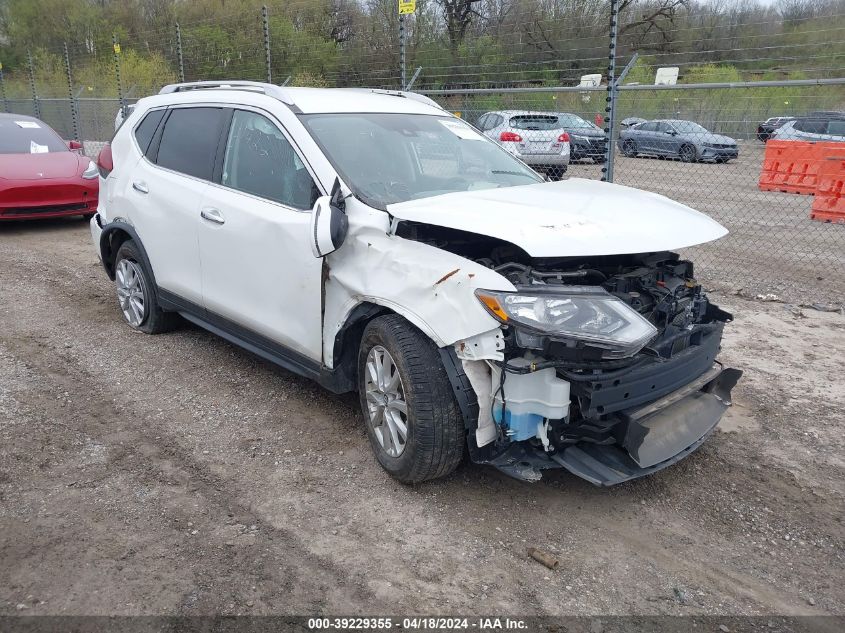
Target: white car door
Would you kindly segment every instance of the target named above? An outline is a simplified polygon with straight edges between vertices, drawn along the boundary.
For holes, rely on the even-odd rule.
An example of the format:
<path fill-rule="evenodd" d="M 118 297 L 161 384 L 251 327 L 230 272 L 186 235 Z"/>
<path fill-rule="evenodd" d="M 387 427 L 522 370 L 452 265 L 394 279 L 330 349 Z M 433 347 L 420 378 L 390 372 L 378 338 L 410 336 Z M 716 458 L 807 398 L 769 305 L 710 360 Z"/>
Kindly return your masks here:
<path fill-rule="evenodd" d="M 200 263 L 197 235 L 199 224 L 199 202 L 205 195 L 212 177 L 217 146 L 224 117 L 224 109 L 220 107 L 180 107 L 170 109 L 145 158 L 139 161 L 129 175 L 124 189 L 128 204 L 124 206 L 118 199 L 114 204 L 115 209 L 126 209 L 148 255 L 158 287 L 199 305 L 202 301 Z"/>
<path fill-rule="evenodd" d="M 233 111 L 219 173 L 199 204 L 199 245 L 202 270 L 203 303 L 212 322 L 218 316 L 317 362 L 322 358 L 322 260 L 312 256 L 308 234 L 311 209 L 320 192 L 307 165 L 276 121 L 257 110 L 239 109 Z"/>

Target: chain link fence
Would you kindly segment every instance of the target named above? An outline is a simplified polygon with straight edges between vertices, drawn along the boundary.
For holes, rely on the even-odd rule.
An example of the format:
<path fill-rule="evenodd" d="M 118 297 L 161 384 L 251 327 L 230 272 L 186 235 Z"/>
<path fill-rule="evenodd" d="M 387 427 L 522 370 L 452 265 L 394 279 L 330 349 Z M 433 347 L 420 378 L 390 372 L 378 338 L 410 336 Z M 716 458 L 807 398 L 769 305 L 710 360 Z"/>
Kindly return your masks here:
<path fill-rule="evenodd" d="M 845 225 L 811 220 L 813 196 L 762 190 L 758 187 L 766 149 L 765 137 L 758 128 L 768 118 L 841 108 L 845 94 L 842 86 L 811 86 L 784 82 L 776 87 L 696 88 L 618 90 L 616 95 L 617 123 L 612 132 L 612 182 L 657 193 L 706 213 L 729 229 L 729 235 L 715 243 L 688 249 L 682 254 L 695 260 L 703 279 L 746 294 L 774 294 L 789 299 L 840 301 L 845 289 Z M 488 89 L 426 92 L 448 110 L 477 126 L 483 133 L 551 179 L 572 178 L 607 179 L 607 134 L 603 128 L 606 91 L 538 88 L 504 90 Z"/>

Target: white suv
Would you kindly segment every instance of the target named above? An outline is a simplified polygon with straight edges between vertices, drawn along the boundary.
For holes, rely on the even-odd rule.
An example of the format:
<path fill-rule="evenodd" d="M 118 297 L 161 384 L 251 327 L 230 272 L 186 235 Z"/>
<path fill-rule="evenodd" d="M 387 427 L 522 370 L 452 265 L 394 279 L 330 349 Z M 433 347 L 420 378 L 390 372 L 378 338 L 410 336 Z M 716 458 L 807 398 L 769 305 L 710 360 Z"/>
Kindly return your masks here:
<path fill-rule="evenodd" d="M 115 280 L 121 312 L 130 326 L 153 335 L 171 328 L 179 315 L 295 373 L 310 377 L 334 392 L 358 391 L 370 441 L 380 464 L 399 481 L 416 482 L 449 474 L 467 451 L 474 462 L 491 464 L 515 477 L 536 481 L 543 469 L 562 467 L 596 484 L 610 485 L 659 470 L 695 450 L 717 425 L 740 373 L 716 363 L 723 327 L 731 316 L 710 303 L 694 279 L 692 265 L 670 251 L 722 237 L 727 231 L 708 217 L 659 195 L 586 179 L 549 182 L 476 130 L 420 95 L 372 90 L 287 88 L 248 82 L 201 82 L 164 87 L 159 95 L 141 100 L 100 156 L 101 190 L 98 212 L 91 224 L 94 243 L 108 275 Z"/>

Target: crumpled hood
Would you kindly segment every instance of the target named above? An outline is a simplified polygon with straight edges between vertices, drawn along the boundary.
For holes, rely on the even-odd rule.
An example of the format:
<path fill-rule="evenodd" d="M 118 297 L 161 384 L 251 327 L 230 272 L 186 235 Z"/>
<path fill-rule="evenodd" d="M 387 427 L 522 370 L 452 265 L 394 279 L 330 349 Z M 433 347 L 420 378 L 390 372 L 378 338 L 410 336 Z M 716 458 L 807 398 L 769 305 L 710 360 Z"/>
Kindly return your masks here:
<path fill-rule="evenodd" d="M 395 218 L 456 229 L 497 238 L 515 244 L 534 257 L 584 256 L 628 254 L 674 250 L 715 240 L 727 234 L 728 230 L 707 216 L 661 195 L 604 182 L 574 178 L 563 181 L 512 187 L 453 193 L 388 205 L 386 210 Z"/>

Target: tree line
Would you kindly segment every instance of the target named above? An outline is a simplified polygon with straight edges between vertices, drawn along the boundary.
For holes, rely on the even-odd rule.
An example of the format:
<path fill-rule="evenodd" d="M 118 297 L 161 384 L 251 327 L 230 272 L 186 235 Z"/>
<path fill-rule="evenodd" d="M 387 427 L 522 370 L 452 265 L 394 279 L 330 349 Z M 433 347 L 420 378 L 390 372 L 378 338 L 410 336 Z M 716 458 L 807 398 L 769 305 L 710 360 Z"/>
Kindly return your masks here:
<path fill-rule="evenodd" d="M 182 65 L 186 79 L 242 78 L 263 80 L 267 73 L 261 5 L 268 5 L 267 28 L 271 47 L 270 70 L 276 83 L 289 78 L 293 85 L 399 87 L 399 18 L 395 0 L 24 0 L 0 0 L 0 56 L 9 92 L 27 92 L 28 55 L 32 56 L 40 90 L 65 95 L 64 47 L 66 43 L 76 86 L 98 96 L 116 94 L 113 36 L 119 42 L 121 80 L 141 95 L 179 76 L 176 22 L 180 25 Z M 577 84 L 580 75 L 607 72 L 610 3 L 606 0 L 417 0 L 417 11 L 405 21 L 408 75 L 422 66 L 415 88 L 455 88 Z M 648 82 L 655 66 L 679 66 L 682 82 L 708 67 L 711 80 L 720 73 L 745 80 L 842 76 L 845 53 L 845 0 L 777 0 L 771 5 L 755 0 L 619 0 L 617 55 L 621 65 L 636 51 L 642 58 L 636 80 Z"/>

